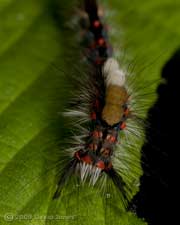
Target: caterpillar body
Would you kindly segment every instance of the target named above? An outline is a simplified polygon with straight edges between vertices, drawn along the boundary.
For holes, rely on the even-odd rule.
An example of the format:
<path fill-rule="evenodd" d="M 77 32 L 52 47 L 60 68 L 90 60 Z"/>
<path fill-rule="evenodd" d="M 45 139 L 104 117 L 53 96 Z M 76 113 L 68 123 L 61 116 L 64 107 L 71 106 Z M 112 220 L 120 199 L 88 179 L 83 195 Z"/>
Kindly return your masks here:
<path fill-rule="evenodd" d="M 64 154 L 66 154 L 68 159 L 66 165 L 61 169 L 57 189 L 53 197 L 57 199 L 60 195 L 64 185 L 72 176 L 80 180 L 80 184 L 88 183 L 94 188 L 100 187 L 104 194 L 109 186 L 114 185 L 116 190 L 120 194 L 123 204 L 126 205 L 138 189 L 139 178 L 141 174 L 141 170 L 139 152 L 139 146 L 143 141 L 143 123 L 136 110 L 137 105 L 136 100 L 133 95 L 131 77 L 122 70 L 117 60 L 113 55 L 113 50 L 109 42 L 107 25 L 103 22 L 103 14 L 101 9 L 95 0 L 84 0 L 83 8 L 79 10 L 79 22 L 81 30 L 81 44 L 83 51 L 82 57 L 90 71 L 85 74 L 78 80 L 80 88 L 75 91 L 75 102 L 71 108 L 64 115 L 74 119 L 77 134 L 72 137 L 69 149 L 64 149 Z M 135 96 L 139 96 L 137 92 Z"/>

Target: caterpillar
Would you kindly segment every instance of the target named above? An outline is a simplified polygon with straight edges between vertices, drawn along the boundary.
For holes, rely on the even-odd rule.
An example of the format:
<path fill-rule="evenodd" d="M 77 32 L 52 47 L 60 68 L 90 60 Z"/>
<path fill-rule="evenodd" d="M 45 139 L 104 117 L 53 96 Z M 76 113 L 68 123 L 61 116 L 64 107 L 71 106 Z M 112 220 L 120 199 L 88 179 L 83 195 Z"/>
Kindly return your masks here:
<path fill-rule="evenodd" d="M 104 21 L 102 11 L 96 0 L 84 0 L 82 5 L 78 10 L 78 21 L 81 32 L 81 39 L 80 43 L 82 52 L 80 61 L 87 67 L 86 71 L 76 79 L 76 88 L 70 109 L 65 112 L 64 116 L 70 119 L 76 134 L 70 138 L 68 136 L 69 146 L 65 149 L 63 149 L 63 153 L 59 160 L 59 164 L 66 162 L 65 166 L 61 166 L 58 176 L 57 188 L 53 197 L 55 199 L 59 198 L 64 186 L 66 186 L 71 178 L 78 180 L 78 185 L 83 185 L 87 184 L 104 194 L 116 190 L 112 194 L 114 197 L 119 196 L 125 208 L 132 197 L 138 190 L 139 178 L 142 174 L 139 155 L 140 147 L 144 140 L 144 136 L 143 132 L 144 126 L 143 118 L 139 112 L 138 97 L 138 89 L 134 95 L 133 86 L 135 79 L 122 69 L 118 61 L 113 54 L 113 49 L 110 43 L 108 35 L 108 28 Z"/>

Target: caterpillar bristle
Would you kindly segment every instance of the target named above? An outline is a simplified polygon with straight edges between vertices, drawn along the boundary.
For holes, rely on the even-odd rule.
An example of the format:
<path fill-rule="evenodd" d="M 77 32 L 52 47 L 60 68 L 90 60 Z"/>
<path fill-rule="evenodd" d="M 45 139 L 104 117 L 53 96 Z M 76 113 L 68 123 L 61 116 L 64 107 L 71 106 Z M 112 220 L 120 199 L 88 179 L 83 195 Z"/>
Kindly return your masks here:
<path fill-rule="evenodd" d="M 57 188 L 53 196 L 53 199 L 56 199 L 60 197 L 62 189 L 65 184 L 68 180 L 69 177 L 74 173 L 76 165 L 77 165 L 77 161 L 76 159 L 72 159 L 65 167 L 66 168 L 63 168 L 60 178 L 57 185 Z"/>
<path fill-rule="evenodd" d="M 112 168 L 110 170 L 106 172 L 108 176 L 112 179 L 113 183 L 115 184 L 122 194 L 124 198 L 125 201 L 128 202 L 128 200 L 126 196 L 127 195 L 125 189 L 126 184 L 124 182 L 121 176 Z"/>

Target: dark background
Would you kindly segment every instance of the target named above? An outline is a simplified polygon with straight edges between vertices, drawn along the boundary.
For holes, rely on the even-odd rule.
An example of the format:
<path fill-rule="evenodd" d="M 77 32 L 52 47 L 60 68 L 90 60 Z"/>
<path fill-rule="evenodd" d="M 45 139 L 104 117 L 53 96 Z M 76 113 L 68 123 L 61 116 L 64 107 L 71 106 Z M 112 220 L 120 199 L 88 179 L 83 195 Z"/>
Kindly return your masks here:
<path fill-rule="evenodd" d="M 135 197 L 133 201 L 132 206 L 139 216 L 144 218 L 151 225 L 159 225 L 168 224 L 168 217 L 170 209 L 175 207 L 169 203 L 170 197 L 168 190 L 169 177 L 171 166 L 168 160 L 169 154 L 178 158 L 178 153 L 174 153 L 180 148 L 174 144 L 176 139 L 178 142 L 178 137 L 179 97 L 179 87 L 180 65 L 180 50 L 179 48 L 164 66 L 162 69 L 162 74 L 163 82 L 159 85 L 157 91 L 158 95 L 158 99 L 148 113 L 148 121 L 151 127 L 146 129 L 147 143 L 143 146 L 142 153 L 143 151 L 142 157 L 144 174 L 141 179 L 140 192 Z"/>

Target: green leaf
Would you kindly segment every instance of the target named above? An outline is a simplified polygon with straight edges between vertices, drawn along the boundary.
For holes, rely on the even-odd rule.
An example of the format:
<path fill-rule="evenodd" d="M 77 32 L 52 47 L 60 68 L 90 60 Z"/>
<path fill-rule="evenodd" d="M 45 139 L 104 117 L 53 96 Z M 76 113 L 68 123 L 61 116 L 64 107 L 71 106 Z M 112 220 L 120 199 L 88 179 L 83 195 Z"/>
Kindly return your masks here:
<path fill-rule="evenodd" d="M 57 201 L 52 201 L 52 195 L 55 188 L 53 163 L 59 151 L 58 141 L 63 137 L 64 129 L 64 122 L 60 115 L 63 110 L 68 95 L 67 82 L 64 75 L 70 70 L 64 65 L 66 48 L 64 41 L 63 33 L 57 25 L 51 11 L 48 0 L 0 0 L 0 128 L 0 224 L 36 225 L 63 224 L 101 224 L 142 225 L 147 224 L 131 213 L 119 212 L 108 199 L 103 200 L 95 195 L 92 190 L 88 193 L 81 191 L 80 195 L 76 194 L 79 189 L 74 190 L 68 187 L 63 198 Z M 180 18 L 178 11 L 179 3 L 168 0 L 153 0 L 148 2 L 143 0 L 133 1 L 128 0 L 118 1 L 110 1 L 107 10 L 116 9 L 115 13 L 110 16 L 112 24 L 121 29 L 112 38 L 117 47 L 125 49 L 128 57 L 127 61 L 136 58 L 135 74 L 145 66 L 143 74 L 150 79 L 158 78 L 164 64 L 174 51 L 179 47 L 180 27 L 176 25 Z"/>

